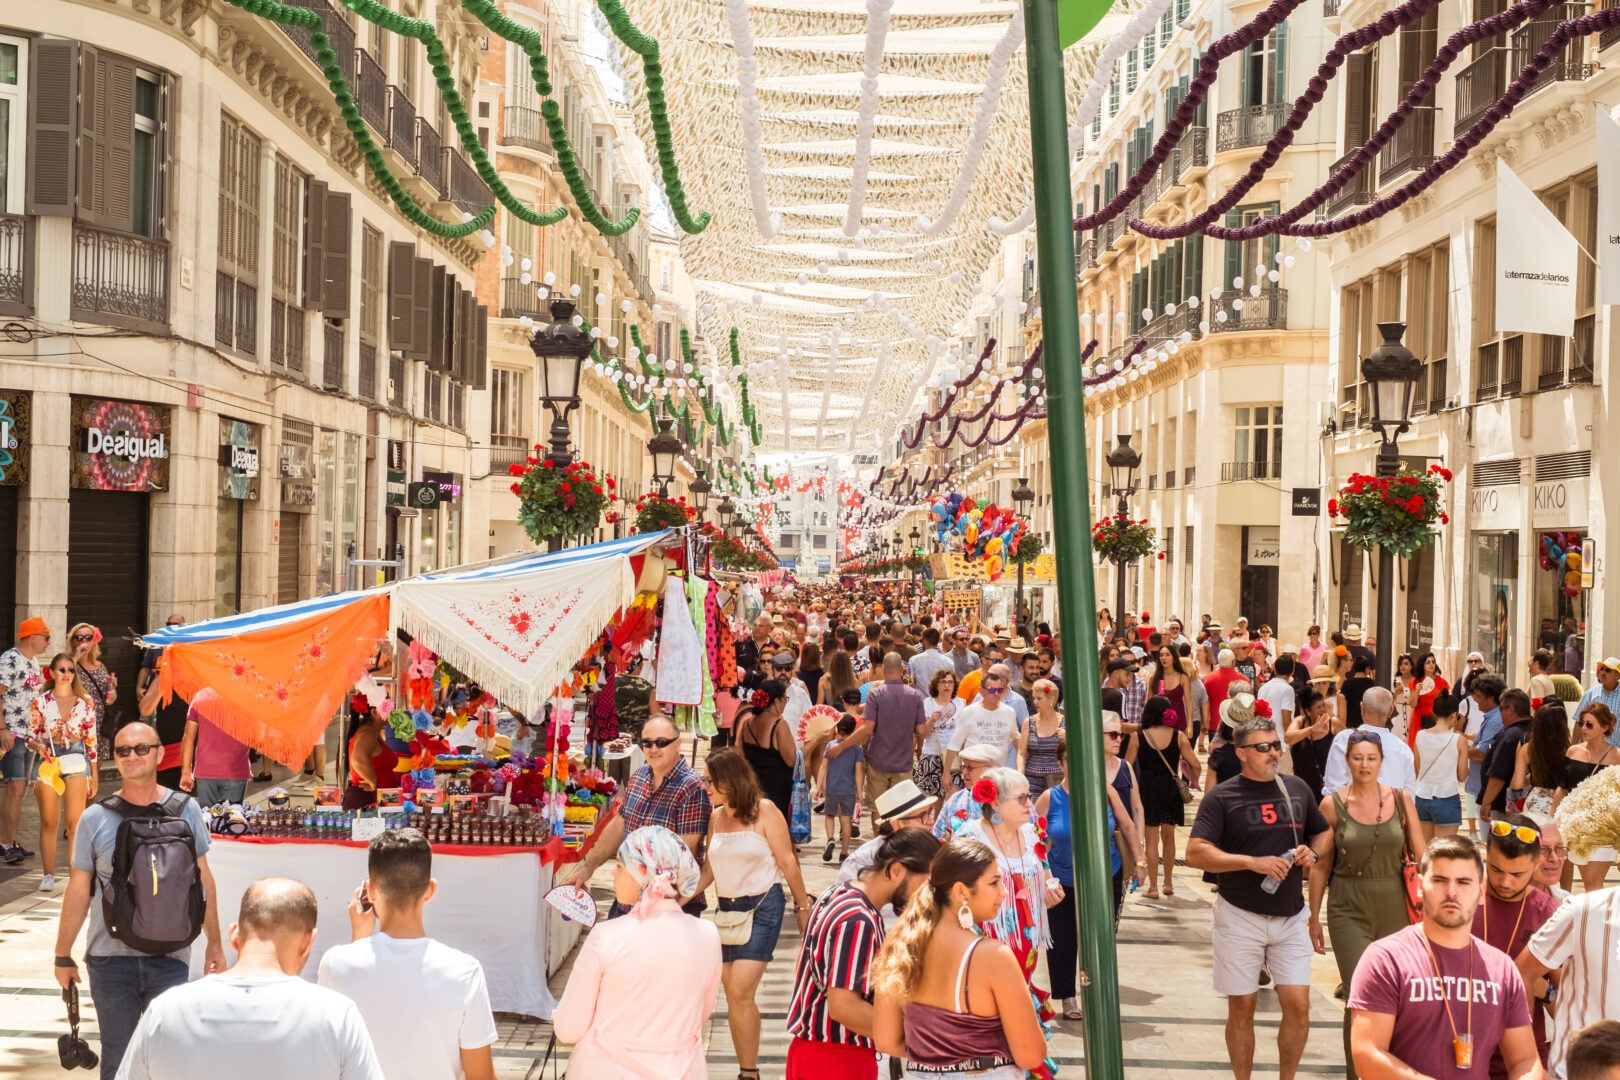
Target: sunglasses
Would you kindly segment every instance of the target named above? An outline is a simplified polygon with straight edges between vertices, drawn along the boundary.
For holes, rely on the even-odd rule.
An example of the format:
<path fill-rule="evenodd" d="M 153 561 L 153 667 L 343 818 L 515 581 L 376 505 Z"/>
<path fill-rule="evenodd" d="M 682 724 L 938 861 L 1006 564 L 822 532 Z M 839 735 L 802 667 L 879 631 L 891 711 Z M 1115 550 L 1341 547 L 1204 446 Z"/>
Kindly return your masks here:
<path fill-rule="evenodd" d="M 1004 687 L 982 687 L 982 693 L 989 695 L 996 695 L 1004 693 L 1007 689 Z"/>
<path fill-rule="evenodd" d="M 72 637 L 72 641 L 77 642 L 93 642 L 94 638 L 93 635 L 85 634 L 75 635 Z"/>
<path fill-rule="evenodd" d="M 1027 792 L 1019 795 L 1007 797 L 1004 801 L 1009 801 L 1018 803 L 1021 805 L 1031 805 L 1035 799 Z"/>
<path fill-rule="evenodd" d="M 1357 729 L 1351 733 L 1347 740 L 1347 745 L 1363 742 L 1369 742 L 1381 747 L 1381 737 L 1379 733 L 1363 729 Z"/>
<path fill-rule="evenodd" d="M 1527 826 L 1516 826 L 1509 822 L 1500 820 L 1491 822 L 1491 835 L 1502 837 L 1513 836 L 1520 841 L 1527 844 L 1540 843 L 1540 833 Z"/>
<path fill-rule="evenodd" d="M 132 744 L 114 748 L 114 754 L 119 758 L 126 758 L 133 755 L 143 758 L 154 751 L 159 750 L 160 746 L 153 744 Z"/>
<path fill-rule="evenodd" d="M 1566 846 L 1561 844 L 1550 847 L 1543 847 L 1543 857 L 1550 855 L 1559 861 L 1567 858 L 1568 851 Z"/>
<path fill-rule="evenodd" d="M 178 621 L 170 621 L 165 624 L 170 627 L 175 627 L 185 625 L 183 620 Z"/>
<path fill-rule="evenodd" d="M 1120 739 L 1124 736 L 1122 732 L 1117 732 L 1105 731 L 1102 733 L 1104 738 L 1111 739 Z"/>
<path fill-rule="evenodd" d="M 60 676 L 70 676 L 74 674 L 73 669 L 68 667 L 53 668 L 53 674 Z"/>
<path fill-rule="evenodd" d="M 640 741 L 640 746 L 644 749 L 662 749 L 678 742 L 679 738 L 669 738 L 647 739 L 645 738 Z"/>
<path fill-rule="evenodd" d="M 1279 740 L 1253 742 L 1237 748 L 1244 749 L 1264 754 L 1274 752 L 1280 752 L 1284 744 Z"/>

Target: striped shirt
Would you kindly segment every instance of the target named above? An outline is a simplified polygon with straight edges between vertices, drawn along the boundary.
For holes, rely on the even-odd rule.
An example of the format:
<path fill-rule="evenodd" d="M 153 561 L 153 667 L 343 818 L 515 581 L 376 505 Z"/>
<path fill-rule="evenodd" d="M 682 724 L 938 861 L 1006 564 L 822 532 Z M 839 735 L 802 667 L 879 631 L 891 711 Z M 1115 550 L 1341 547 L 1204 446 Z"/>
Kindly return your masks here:
<path fill-rule="evenodd" d="M 829 1017 L 827 992 L 834 987 L 854 991 L 868 1001 L 872 999 L 870 972 L 885 935 L 881 917 L 866 895 L 852 883 L 836 885 L 818 900 L 808 920 L 796 968 L 786 1024 L 789 1034 L 808 1041 L 874 1048 L 873 1040 L 848 1030 Z"/>
<path fill-rule="evenodd" d="M 1527 949 L 1540 964 L 1563 971 L 1547 1055 L 1548 1073 L 1559 1080 L 1567 1078 L 1566 1059 L 1572 1037 L 1583 1027 L 1598 1020 L 1620 1016 L 1620 889 L 1612 888 L 1579 894 L 1562 904 L 1528 942 Z"/>

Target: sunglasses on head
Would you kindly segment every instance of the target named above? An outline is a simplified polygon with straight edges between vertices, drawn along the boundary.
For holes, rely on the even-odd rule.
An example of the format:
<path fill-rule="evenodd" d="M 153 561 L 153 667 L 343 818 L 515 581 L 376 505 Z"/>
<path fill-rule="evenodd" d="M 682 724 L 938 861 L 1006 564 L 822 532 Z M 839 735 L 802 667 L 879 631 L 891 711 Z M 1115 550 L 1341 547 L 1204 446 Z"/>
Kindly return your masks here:
<path fill-rule="evenodd" d="M 1260 753 L 1269 753 L 1275 751 L 1280 752 L 1284 745 L 1281 740 L 1272 740 L 1255 742 L 1238 747 L 1240 749 L 1251 750 Z"/>
<path fill-rule="evenodd" d="M 662 749 L 678 742 L 678 738 L 643 738 L 640 742 L 640 746 L 644 749 L 651 749 L 653 748 Z"/>
<path fill-rule="evenodd" d="M 1540 843 L 1540 833 L 1527 826 L 1517 825 L 1501 820 L 1491 821 L 1491 832 L 1493 836 L 1506 837 L 1511 835 L 1523 843 L 1528 844 Z"/>
<path fill-rule="evenodd" d="M 1369 742 L 1381 747 L 1381 737 L 1378 732 L 1364 729 L 1357 729 L 1352 731 L 1347 740 L 1347 746 L 1360 742 Z"/>
<path fill-rule="evenodd" d="M 155 744 L 130 744 L 114 748 L 114 754 L 120 758 L 126 758 L 132 755 L 143 757 L 161 748 Z"/>

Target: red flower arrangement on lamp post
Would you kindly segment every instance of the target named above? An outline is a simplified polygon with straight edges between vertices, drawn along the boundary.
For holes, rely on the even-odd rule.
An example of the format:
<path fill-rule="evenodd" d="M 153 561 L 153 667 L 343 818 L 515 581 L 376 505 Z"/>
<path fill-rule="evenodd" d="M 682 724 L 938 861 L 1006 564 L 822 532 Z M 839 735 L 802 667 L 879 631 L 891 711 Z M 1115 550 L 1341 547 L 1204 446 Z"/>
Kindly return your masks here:
<path fill-rule="evenodd" d="M 1329 515 L 1346 521 L 1345 540 L 1362 551 L 1381 547 L 1407 559 L 1435 540 L 1434 525 L 1450 523 L 1441 502 L 1442 484 L 1452 481 L 1452 472 L 1436 463 L 1422 474 L 1403 473 L 1385 478 L 1353 472 L 1328 504 Z"/>
<path fill-rule="evenodd" d="M 529 456 L 524 461 L 508 465 L 509 474 L 515 478 L 510 490 L 520 499 L 519 520 L 528 535 L 539 544 L 557 537 L 579 536 L 596 530 L 613 496 L 614 482 L 611 478 L 598 478 L 589 462 L 575 461 L 560 467 L 552 459 Z M 540 453 L 543 447 L 536 445 L 535 450 Z"/>

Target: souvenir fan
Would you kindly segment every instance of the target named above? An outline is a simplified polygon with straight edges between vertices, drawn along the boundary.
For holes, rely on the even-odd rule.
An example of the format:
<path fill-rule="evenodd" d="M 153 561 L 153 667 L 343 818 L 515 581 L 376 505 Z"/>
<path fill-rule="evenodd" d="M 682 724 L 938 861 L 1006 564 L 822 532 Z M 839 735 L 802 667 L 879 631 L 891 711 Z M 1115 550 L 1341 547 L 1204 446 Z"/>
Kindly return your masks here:
<path fill-rule="evenodd" d="M 413 640 L 409 647 L 409 663 L 406 680 L 409 704 L 413 707 L 418 708 L 432 704 L 432 683 L 435 671 L 435 654 L 418 640 Z"/>
<path fill-rule="evenodd" d="M 842 714 L 835 708 L 829 705 L 818 704 L 805 711 L 800 718 L 797 735 L 798 742 L 802 745 L 820 733 L 837 724 Z"/>

